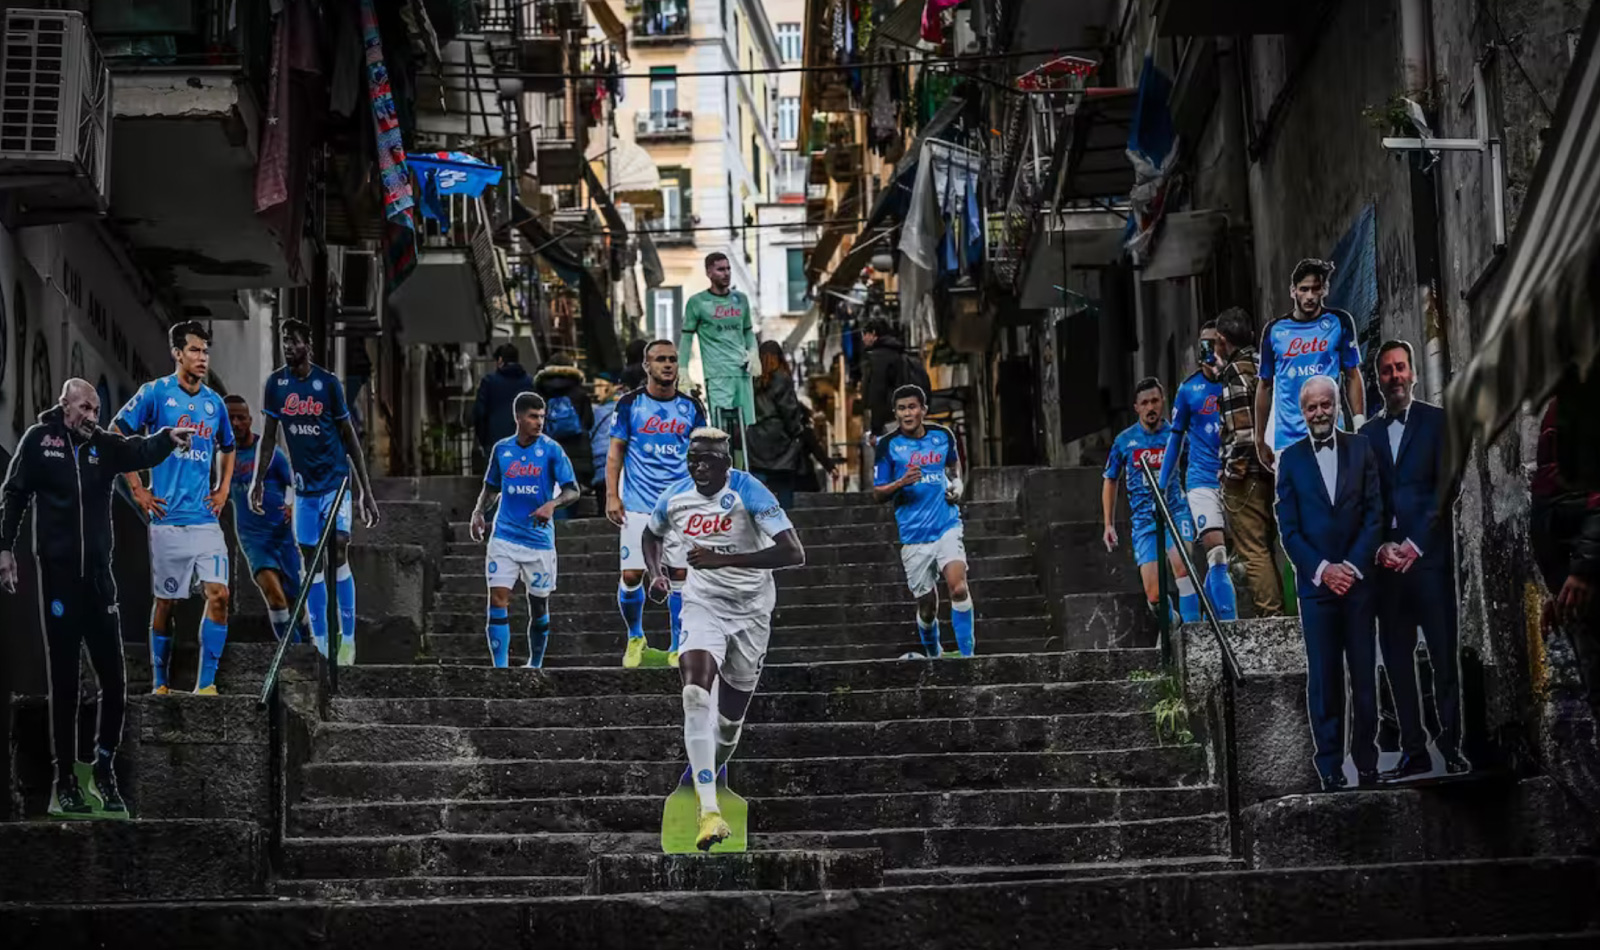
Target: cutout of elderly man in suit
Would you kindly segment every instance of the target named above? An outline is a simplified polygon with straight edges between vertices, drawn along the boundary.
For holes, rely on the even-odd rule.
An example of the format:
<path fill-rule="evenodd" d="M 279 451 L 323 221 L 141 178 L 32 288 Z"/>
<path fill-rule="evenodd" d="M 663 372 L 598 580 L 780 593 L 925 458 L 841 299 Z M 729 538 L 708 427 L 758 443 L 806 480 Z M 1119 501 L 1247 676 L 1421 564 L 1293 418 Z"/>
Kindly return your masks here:
<path fill-rule="evenodd" d="M 1339 385 L 1333 378 L 1319 374 L 1305 379 L 1298 400 L 1310 434 L 1281 452 L 1276 483 L 1276 508 L 1282 543 L 1294 566 L 1307 659 L 1307 698 L 1316 767 L 1324 792 L 1346 788 L 1345 668 L 1348 664 L 1351 697 L 1349 751 L 1361 786 L 1372 786 L 1378 779 L 1376 656 L 1375 628 L 1377 555 L 1383 536 L 1383 500 L 1378 464 L 1368 440 L 1361 435 L 1337 431 Z"/>

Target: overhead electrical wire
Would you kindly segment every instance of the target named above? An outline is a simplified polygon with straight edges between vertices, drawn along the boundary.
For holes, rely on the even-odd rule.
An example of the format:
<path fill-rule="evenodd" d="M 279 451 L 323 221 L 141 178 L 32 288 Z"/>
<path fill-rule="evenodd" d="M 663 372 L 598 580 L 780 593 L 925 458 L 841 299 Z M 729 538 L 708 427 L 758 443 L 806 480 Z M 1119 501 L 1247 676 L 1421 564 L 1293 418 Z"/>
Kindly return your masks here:
<path fill-rule="evenodd" d="M 923 68 L 938 66 L 959 66 L 982 62 L 1034 57 L 1053 57 L 1084 52 L 1099 52 L 1101 48 L 1081 46 L 968 55 L 957 57 L 926 57 L 919 59 L 901 59 L 875 60 L 843 65 L 793 66 L 713 70 L 678 71 L 671 78 L 723 78 L 739 76 L 836 72 L 912 66 Z M 497 79 L 568 81 L 599 78 L 636 79 L 664 78 L 662 74 L 640 73 L 610 73 L 593 70 L 575 73 L 548 73 L 495 70 L 493 74 Z M 449 71 L 439 74 L 452 78 L 466 78 L 470 73 Z"/>

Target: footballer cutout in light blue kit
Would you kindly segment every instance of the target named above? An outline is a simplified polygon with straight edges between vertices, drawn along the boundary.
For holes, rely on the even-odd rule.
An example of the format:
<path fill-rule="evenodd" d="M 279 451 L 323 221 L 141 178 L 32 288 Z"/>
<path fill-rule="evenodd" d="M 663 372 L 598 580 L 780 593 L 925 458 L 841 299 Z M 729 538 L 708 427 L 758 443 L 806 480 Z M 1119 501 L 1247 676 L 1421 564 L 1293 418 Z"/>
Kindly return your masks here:
<path fill-rule="evenodd" d="M 707 425 L 705 408 L 693 397 L 680 393 L 667 400 L 657 400 L 642 388 L 622 396 L 611 419 L 610 438 L 627 442 L 620 491 L 626 514 L 619 553 L 622 571 L 645 569 L 640 537 L 663 493 L 688 476 L 687 453 L 691 431 Z M 675 533 L 663 534 L 665 563 L 670 567 L 685 567 L 687 550 Z"/>
<path fill-rule="evenodd" d="M 962 523 L 958 507 L 946 499 L 949 483 L 945 466 L 957 450 L 953 433 L 941 426 L 926 423 L 922 438 L 913 438 L 897 428 L 879 440 L 875 448 L 874 486 L 882 487 L 899 480 L 910 466 L 915 465 L 921 469 L 921 479 L 896 493 L 893 502 L 907 584 L 914 596 L 921 597 L 933 590 L 946 565 L 955 562 L 966 563 Z"/>
<path fill-rule="evenodd" d="M 1259 354 L 1259 380 L 1272 386 L 1272 416 L 1268 423 L 1269 445 L 1277 454 L 1307 436 L 1307 429 L 1299 404 L 1300 387 L 1310 376 L 1325 375 L 1339 381 L 1342 372 L 1359 368 L 1361 361 L 1358 335 L 1353 316 L 1342 310 L 1326 309 L 1316 320 L 1301 321 L 1293 314 L 1278 317 L 1264 328 Z"/>
<path fill-rule="evenodd" d="M 1184 492 L 1197 534 L 1226 527 L 1225 509 L 1221 502 L 1220 483 L 1222 420 L 1220 409 L 1223 387 L 1220 381 L 1207 378 L 1204 372 L 1197 371 L 1184 381 L 1175 394 L 1171 432 L 1180 434 L 1187 447 L 1187 462 L 1183 471 Z M 1177 473 L 1162 472 L 1166 479 L 1174 479 Z"/>
<path fill-rule="evenodd" d="M 562 486 L 576 486 L 576 477 L 569 459 L 559 444 L 542 434 L 524 447 L 512 435 L 493 446 L 484 479 L 485 485 L 499 492 L 499 502 L 486 555 L 485 570 L 488 587 L 513 588 L 520 577 L 531 595 L 545 598 L 556 590 L 555 522 L 538 522 L 533 513 L 558 495 Z"/>
<path fill-rule="evenodd" d="M 1103 477 L 1109 480 L 1123 479 L 1129 497 L 1135 562 L 1140 566 L 1157 560 L 1156 532 L 1157 518 L 1154 496 L 1137 464 L 1147 459 L 1154 473 L 1159 478 L 1171 426 L 1164 419 L 1153 433 L 1136 423 L 1117 435 L 1109 454 Z M 1184 542 L 1194 541 L 1194 529 L 1188 508 L 1179 484 L 1175 478 L 1164 495 Z M 1167 547 L 1172 548 L 1175 543 L 1169 538 Z"/>
<path fill-rule="evenodd" d="M 177 450 L 151 470 L 150 492 L 166 502 L 165 514 L 151 517 L 149 528 L 153 595 L 168 600 L 188 598 L 195 583 L 228 584 L 228 549 L 216 514 L 205 506 L 213 487 L 216 455 L 234 450 L 234 439 L 222 398 L 203 382 L 193 394 L 183 388 L 174 374 L 144 384 L 115 417 L 114 426 L 125 434 L 150 434 L 167 427 L 194 429 L 189 450 Z"/>

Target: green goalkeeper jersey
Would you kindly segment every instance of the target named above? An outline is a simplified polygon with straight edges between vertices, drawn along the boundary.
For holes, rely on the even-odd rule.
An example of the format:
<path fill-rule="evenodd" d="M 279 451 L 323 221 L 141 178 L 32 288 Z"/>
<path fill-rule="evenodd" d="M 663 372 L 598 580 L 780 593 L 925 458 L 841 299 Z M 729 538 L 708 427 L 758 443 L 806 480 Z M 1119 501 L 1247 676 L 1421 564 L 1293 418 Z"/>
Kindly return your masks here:
<path fill-rule="evenodd" d="M 700 353 L 708 406 L 713 424 L 719 420 L 718 410 L 738 407 L 746 425 L 754 423 L 754 406 L 748 366 L 749 353 L 756 347 L 752 308 L 746 295 L 738 290 L 720 296 L 708 290 L 692 296 L 685 306 L 683 327 L 679 347 L 682 358 L 687 361 L 692 337 L 700 341 Z"/>

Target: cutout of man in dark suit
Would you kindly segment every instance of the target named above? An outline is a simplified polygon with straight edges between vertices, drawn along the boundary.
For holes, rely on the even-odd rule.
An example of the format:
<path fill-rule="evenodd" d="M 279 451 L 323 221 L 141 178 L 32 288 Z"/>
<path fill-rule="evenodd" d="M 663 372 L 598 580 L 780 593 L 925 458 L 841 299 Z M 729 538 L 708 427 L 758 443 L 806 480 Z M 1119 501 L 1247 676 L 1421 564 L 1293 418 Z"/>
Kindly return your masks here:
<path fill-rule="evenodd" d="M 1318 774 L 1325 792 L 1345 788 L 1345 667 L 1348 663 L 1352 703 L 1349 743 L 1360 786 L 1375 785 L 1378 775 L 1375 620 L 1375 559 L 1382 535 L 1383 503 L 1376 459 L 1366 438 L 1336 431 L 1338 383 L 1329 376 L 1312 376 L 1304 381 L 1298 398 L 1310 435 L 1284 450 L 1279 457 L 1276 510 L 1283 545 L 1294 566 L 1307 656 L 1307 701 Z"/>
<path fill-rule="evenodd" d="M 1438 489 L 1444 437 L 1444 412 L 1440 407 L 1413 399 L 1415 377 L 1412 346 L 1394 339 L 1381 345 L 1375 359 L 1385 409 L 1360 430 L 1373 447 L 1385 496 L 1384 541 L 1378 552 L 1378 606 L 1380 647 L 1388 673 L 1400 728 L 1402 757 L 1396 767 L 1380 776 L 1386 782 L 1432 773 L 1415 653 L 1419 627 L 1428 648 L 1439 727 L 1435 740 L 1448 772 L 1455 775 L 1471 769 L 1461 754 L 1461 712 L 1456 591 L 1454 583 L 1453 532 L 1450 508 L 1440 504 Z"/>

